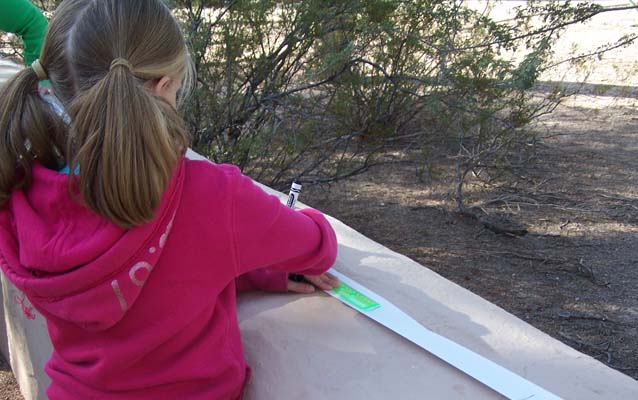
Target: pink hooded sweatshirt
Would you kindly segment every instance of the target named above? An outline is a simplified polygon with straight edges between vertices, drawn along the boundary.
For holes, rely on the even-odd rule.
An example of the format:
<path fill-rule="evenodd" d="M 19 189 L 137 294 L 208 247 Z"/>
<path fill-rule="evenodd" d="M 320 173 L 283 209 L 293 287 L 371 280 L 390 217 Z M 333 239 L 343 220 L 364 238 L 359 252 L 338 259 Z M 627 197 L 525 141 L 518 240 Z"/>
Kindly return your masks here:
<path fill-rule="evenodd" d="M 324 217 L 313 209 L 294 211 L 281 204 L 278 198 L 265 193 L 233 166 L 184 159 L 178 165 L 152 222 L 125 231 L 75 202 L 67 191 L 67 176 L 35 164 L 32 183 L 27 190 L 14 190 L 7 205 L 0 210 L 0 264 L 7 277 L 26 295 L 33 306 L 46 317 L 54 351 L 45 369 L 53 381 L 46 392 L 50 399 L 236 399 L 241 397 L 250 372 L 244 359 L 236 313 L 236 290 L 243 289 L 286 290 L 287 271 L 320 275 L 334 263 L 337 245 L 334 232 Z"/>

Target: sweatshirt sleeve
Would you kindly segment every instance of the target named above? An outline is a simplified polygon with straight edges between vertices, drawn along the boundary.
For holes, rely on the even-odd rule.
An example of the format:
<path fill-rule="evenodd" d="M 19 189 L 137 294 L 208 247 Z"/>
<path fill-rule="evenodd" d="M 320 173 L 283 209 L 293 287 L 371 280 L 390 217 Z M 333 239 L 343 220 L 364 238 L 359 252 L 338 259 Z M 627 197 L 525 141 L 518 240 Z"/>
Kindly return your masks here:
<path fill-rule="evenodd" d="M 21 37 L 24 43 L 24 56 L 26 65 L 30 65 L 39 56 L 44 39 L 48 23 L 46 19 L 39 9 L 28 0 L 2 0 L 0 3 L 0 30 L 17 34 Z"/>
<path fill-rule="evenodd" d="M 242 292 L 260 290 L 270 292 L 287 292 L 288 272 L 274 271 L 268 268 L 259 269 L 253 270 L 243 274 L 236 278 L 236 287 L 238 292 Z"/>
<path fill-rule="evenodd" d="M 268 194 L 260 188 L 249 178 L 238 173 L 234 181 L 232 216 L 234 241 L 236 258 L 237 276 L 262 268 L 267 268 L 271 271 L 294 272 L 310 275 L 319 275 L 331 267 L 336 259 L 337 245 L 335 232 L 322 214 L 314 209 L 294 210 L 282 204 L 276 196 Z"/>

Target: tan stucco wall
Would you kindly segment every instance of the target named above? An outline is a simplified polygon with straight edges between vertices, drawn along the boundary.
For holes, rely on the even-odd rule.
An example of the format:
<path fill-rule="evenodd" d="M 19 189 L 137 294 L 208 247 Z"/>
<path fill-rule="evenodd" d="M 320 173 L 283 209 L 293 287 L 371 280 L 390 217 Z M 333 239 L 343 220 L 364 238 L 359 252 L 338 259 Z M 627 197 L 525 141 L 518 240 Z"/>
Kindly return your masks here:
<path fill-rule="evenodd" d="M 323 293 L 307 295 L 253 293 L 240 297 L 238 313 L 247 358 L 253 369 L 253 376 L 245 398 L 252 400 L 320 399 L 345 398 L 367 400 L 408 399 L 498 399 L 502 397 L 383 327 L 371 321 Z M 583 400 L 592 399 L 627 400 L 638 399 L 638 382 L 559 342 L 503 310 L 405 257 L 374 242 L 336 220 L 330 219 L 338 235 L 340 247 L 336 269 L 388 299 L 430 329 L 455 341 L 504 366 L 566 399 Z M 0 342 L 9 342 L 8 357 L 26 399 L 44 399 L 43 391 L 48 381 L 42 368 L 51 351 L 45 324 L 41 316 L 28 321 L 12 297 L 18 294 L 2 276 L 5 330 L 0 330 Z"/>

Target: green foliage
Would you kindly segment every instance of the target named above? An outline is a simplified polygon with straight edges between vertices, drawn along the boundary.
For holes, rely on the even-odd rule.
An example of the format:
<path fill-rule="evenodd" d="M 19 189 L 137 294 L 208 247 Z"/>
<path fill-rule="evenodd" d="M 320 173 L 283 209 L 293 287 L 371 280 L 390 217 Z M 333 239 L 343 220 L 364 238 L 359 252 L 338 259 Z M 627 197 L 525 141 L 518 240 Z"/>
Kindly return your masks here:
<path fill-rule="evenodd" d="M 5 58 L 14 61 L 14 62 L 24 64 L 24 59 L 22 53 L 22 43 L 19 37 L 15 35 L 4 34 L 0 30 L 0 58 Z M 53 11 L 62 0 L 32 0 L 33 3 L 42 10 L 44 15 L 48 18 L 50 18 Z"/>
<path fill-rule="evenodd" d="M 173 5 L 189 35 L 199 76 L 199 84 L 184 113 L 194 133 L 194 146 L 220 162 L 234 162 L 255 177 L 281 188 L 295 176 L 312 184 L 343 178 L 364 170 L 374 162 L 376 154 L 391 145 L 421 146 L 433 132 L 457 137 L 468 165 L 498 164 L 495 160 L 531 138 L 524 127 L 538 115 L 556 106 L 557 97 L 533 103 L 529 93 L 552 54 L 551 49 L 561 30 L 570 21 L 587 19 L 601 10 L 598 6 L 560 2 L 533 3 L 520 9 L 514 22 L 498 23 L 483 13 L 464 7 L 461 1 L 410 0 L 278 1 L 237 0 L 222 2 L 173 1 Z M 519 62 L 512 61 L 511 53 L 523 49 L 527 53 Z"/>
<path fill-rule="evenodd" d="M 553 0 L 529 2 L 517 10 L 515 19 L 499 22 L 490 18 L 489 13 L 470 9 L 461 0 L 167 0 L 186 32 L 198 76 L 196 88 L 181 111 L 193 135 L 193 147 L 216 161 L 235 163 L 252 176 L 282 189 L 294 176 L 308 183 L 328 182 L 362 172 L 381 159 L 377 155 L 389 148 L 413 149 L 419 163 L 426 164 L 432 134 L 447 136 L 459 142 L 457 158 L 461 179 L 473 169 L 503 169 L 509 154 L 531 147 L 523 145 L 535 139 L 526 126 L 541 114 L 551 111 L 561 99 L 558 91 L 541 98 L 531 92 L 541 73 L 552 65 L 552 48 L 564 28 L 610 10 L 595 4 Z M 637 37 L 631 34 L 571 62 L 583 62 L 612 48 L 631 44 Z M 50 9 L 60 1 L 40 0 L 41 6 Z M 499 2 L 486 1 L 486 12 Z"/>

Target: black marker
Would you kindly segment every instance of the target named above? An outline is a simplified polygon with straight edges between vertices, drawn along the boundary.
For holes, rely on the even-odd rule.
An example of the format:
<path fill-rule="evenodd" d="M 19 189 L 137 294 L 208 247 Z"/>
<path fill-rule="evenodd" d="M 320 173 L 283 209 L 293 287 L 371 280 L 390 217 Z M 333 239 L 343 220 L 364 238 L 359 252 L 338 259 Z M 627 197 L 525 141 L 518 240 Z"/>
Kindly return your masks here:
<path fill-rule="evenodd" d="M 294 208 L 299 196 L 302 186 L 302 185 L 295 180 L 292 183 L 290 190 L 289 195 L 287 202 L 287 207 Z M 289 279 L 295 282 L 304 282 L 305 280 L 303 275 L 299 274 L 289 274 Z"/>
<path fill-rule="evenodd" d="M 287 206 L 293 209 L 296 203 L 302 187 L 302 185 L 295 180 L 292 183 L 287 202 Z"/>

